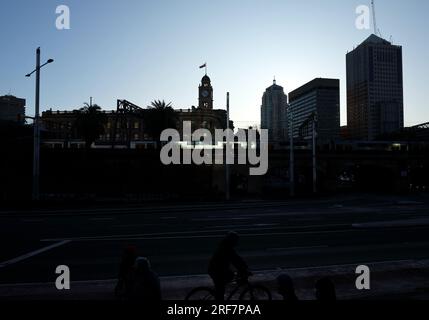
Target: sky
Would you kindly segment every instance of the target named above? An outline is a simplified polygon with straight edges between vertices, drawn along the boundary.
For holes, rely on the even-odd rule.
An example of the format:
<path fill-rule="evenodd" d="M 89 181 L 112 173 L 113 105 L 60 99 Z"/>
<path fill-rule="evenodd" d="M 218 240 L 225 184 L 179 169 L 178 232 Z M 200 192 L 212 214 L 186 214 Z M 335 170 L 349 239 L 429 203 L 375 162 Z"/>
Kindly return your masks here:
<path fill-rule="evenodd" d="M 148 106 L 153 99 L 164 99 L 178 109 L 186 109 L 198 104 L 198 85 L 205 72 L 197 68 L 206 61 L 214 89 L 214 108 L 225 109 L 227 91 L 231 93 L 231 117 L 239 128 L 260 123 L 261 95 L 272 83 L 274 77 L 287 93 L 317 77 L 339 78 L 341 82 L 341 122 L 346 125 L 346 85 L 345 55 L 370 35 L 373 31 L 356 29 L 356 8 L 360 5 L 370 5 L 370 0 L 215 0 L 60 0 L 0 0 L 0 95 L 10 94 L 27 99 L 27 115 L 34 115 L 34 78 L 29 79 L 24 76 L 35 68 L 35 50 L 39 45 L 42 49 L 42 63 L 49 58 L 55 59 L 54 63 L 47 66 L 42 70 L 41 95 L 41 110 L 71 110 L 79 108 L 92 97 L 95 103 L 108 110 L 116 108 L 116 99 L 126 99 L 142 107 Z M 405 125 L 412 125 L 429 121 L 429 106 L 427 102 L 427 75 L 429 68 L 429 42 L 426 37 L 429 26 L 429 0 L 376 0 L 377 23 L 383 37 L 403 47 Z M 56 7 L 65 4 L 70 8 L 70 30 L 57 30 L 56 25 Z"/>

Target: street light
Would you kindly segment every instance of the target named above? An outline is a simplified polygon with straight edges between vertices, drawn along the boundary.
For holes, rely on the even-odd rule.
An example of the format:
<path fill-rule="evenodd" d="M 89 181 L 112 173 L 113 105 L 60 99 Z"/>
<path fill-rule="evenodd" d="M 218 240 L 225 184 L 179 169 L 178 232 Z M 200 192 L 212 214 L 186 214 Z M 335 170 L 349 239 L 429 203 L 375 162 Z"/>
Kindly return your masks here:
<path fill-rule="evenodd" d="M 35 201 L 39 200 L 39 187 L 40 165 L 40 131 L 39 126 L 40 92 L 40 69 L 48 64 L 55 62 L 53 59 L 46 60 L 48 61 L 42 65 L 40 63 L 40 46 L 36 51 L 36 68 L 30 73 L 25 76 L 30 78 L 33 73 L 36 73 L 36 80 L 35 103 L 35 114 L 33 126 L 34 128 L 34 138 L 33 161 L 33 193 L 32 197 Z"/>
<path fill-rule="evenodd" d="M 229 165 L 228 161 L 229 157 L 228 157 L 230 137 L 229 138 L 230 120 L 230 94 L 231 93 L 227 92 L 227 121 L 226 125 L 227 133 L 227 142 L 225 145 L 225 197 L 226 201 L 230 201 L 230 176 Z"/>

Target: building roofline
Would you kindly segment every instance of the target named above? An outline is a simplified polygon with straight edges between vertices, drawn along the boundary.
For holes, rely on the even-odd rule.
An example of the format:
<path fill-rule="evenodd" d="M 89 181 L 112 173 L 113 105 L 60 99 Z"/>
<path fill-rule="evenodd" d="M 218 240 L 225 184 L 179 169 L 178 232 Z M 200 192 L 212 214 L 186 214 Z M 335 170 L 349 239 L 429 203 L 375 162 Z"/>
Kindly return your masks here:
<path fill-rule="evenodd" d="M 324 88 L 335 89 L 340 87 L 340 81 L 339 79 L 327 78 L 316 78 L 289 93 L 289 101 L 295 100 L 295 99 L 316 89 Z"/>

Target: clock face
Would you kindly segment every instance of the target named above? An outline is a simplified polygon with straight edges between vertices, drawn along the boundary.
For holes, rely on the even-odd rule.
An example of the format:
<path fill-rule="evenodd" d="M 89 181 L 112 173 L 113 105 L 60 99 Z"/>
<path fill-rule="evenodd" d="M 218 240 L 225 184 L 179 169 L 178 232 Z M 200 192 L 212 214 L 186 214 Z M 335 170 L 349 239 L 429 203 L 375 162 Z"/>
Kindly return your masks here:
<path fill-rule="evenodd" d="M 203 90 L 202 92 L 202 96 L 205 98 L 207 98 L 209 96 L 209 92 L 207 90 Z"/>

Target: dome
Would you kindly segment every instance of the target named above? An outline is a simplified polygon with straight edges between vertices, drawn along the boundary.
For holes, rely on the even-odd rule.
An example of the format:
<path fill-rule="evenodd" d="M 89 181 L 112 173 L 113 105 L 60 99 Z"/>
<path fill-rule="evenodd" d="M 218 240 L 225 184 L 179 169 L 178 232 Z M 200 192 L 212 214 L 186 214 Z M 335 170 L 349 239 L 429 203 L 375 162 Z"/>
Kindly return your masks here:
<path fill-rule="evenodd" d="M 202 83 L 212 82 L 211 81 L 210 76 L 209 78 L 206 74 L 202 79 Z"/>

